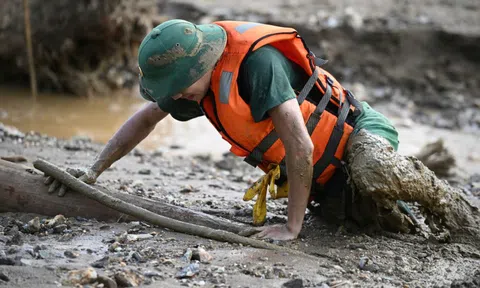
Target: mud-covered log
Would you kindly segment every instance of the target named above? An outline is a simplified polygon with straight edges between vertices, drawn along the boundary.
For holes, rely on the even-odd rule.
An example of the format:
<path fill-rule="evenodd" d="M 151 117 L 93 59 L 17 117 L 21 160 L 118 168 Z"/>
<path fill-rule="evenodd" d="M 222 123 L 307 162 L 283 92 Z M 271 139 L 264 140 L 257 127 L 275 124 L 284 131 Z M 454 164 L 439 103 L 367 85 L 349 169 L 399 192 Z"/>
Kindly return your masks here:
<path fill-rule="evenodd" d="M 165 1 L 143 0 L 138 1 L 128 0 L 101 0 L 83 1 L 67 0 L 55 1 L 29 0 L 33 48 L 33 52 L 39 85 L 43 88 L 70 92 L 84 96 L 96 92 L 107 92 L 111 89 L 128 87 L 134 84 L 137 76 L 136 53 L 139 44 L 148 31 L 156 24 L 165 20 L 158 13 L 158 7 Z M 28 64 L 25 40 L 22 0 L 5 0 L 0 2 L 0 68 L 0 82 L 21 82 L 28 83 Z"/>
<path fill-rule="evenodd" d="M 434 219 L 435 224 L 443 226 L 453 233 L 468 234 L 480 238 L 480 215 L 479 208 L 475 206 L 464 196 L 460 190 L 449 185 L 447 181 L 438 179 L 434 173 L 415 157 L 407 157 L 396 153 L 387 141 L 380 137 L 362 131 L 350 139 L 347 149 L 347 155 L 352 182 L 356 191 L 363 195 L 373 198 L 377 205 L 387 210 L 395 211 L 396 201 L 401 200 L 408 202 L 417 202 L 426 210 L 427 218 Z"/>
<path fill-rule="evenodd" d="M 0 212 L 18 212 L 35 213 L 43 215 L 52 216 L 59 214 L 69 217 L 74 216 L 80 216 L 86 218 L 95 218 L 99 220 L 114 221 L 119 219 L 126 220 L 132 220 L 133 218 L 101 204 L 78 193 L 71 192 L 62 197 L 58 197 L 55 195 L 48 194 L 48 186 L 44 185 L 44 176 L 37 173 L 38 171 L 23 165 L 11 163 L 0 159 Z M 116 192 L 112 192 L 97 185 L 92 185 L 96 188 L 107 194 L 115 197 L 158 214 L 167 216 L 182 221 L 187 221 L 194 224 L 237 233 L 244 230 L 246 226 L 238 223 L 189 209 L 124 193 Z"/>

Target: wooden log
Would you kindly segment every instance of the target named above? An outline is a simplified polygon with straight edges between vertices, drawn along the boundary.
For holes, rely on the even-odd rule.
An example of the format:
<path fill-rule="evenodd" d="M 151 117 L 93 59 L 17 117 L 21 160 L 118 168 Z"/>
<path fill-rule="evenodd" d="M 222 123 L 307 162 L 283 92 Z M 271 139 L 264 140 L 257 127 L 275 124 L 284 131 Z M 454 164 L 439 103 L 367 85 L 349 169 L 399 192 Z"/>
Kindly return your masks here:
<path fill-rule="evenodd" d="M 41 159 L 34 161 L 34 166 L 48 175 L 52 175 L 56 179 L 69 188 L 89 198 L 94 199 L 106 206 L 133 216 L 152 224 L 173 230 L 178 232 L 224 242 L 235 243 L 252 246 L 252 247 L 280 251 L 299 255 L 315 259 L 315 257 L 290 248 L 276 245 L 252 238 L 245 237 L 234 233 L 193 224 L 188 221 L 181 221 L 153 213 L 147 210 L 106 194 L 99 190 L 81 181 L 70 174 L 51 163 Z M 249 229 L 252 233 L 257 229 Z"/>
<path fill-rule="evenodd" d="M 115 221 L 119 219 L 126 220 L 133 220 L 134 218 L 107 207 L 78 193 L 72 192 L 68 193 L 63 197 L 59 197 L 53 194 L 48 194 L 48 186 L 44 185 L 44 177 L 32 168 L 23 165 L 11 163 L 0 159 L 0 212 L 17 212 L 34 213 L 49 216 L 53 216 L 60 214 L 69 217 L 80 216 L 86 218 L 93 218 L 106 221 Z M 91 185 L 109 195 L 148 210 L 157 214 L 164 215 L 182 221 L 187 221 L 194 224 L 227 231 L 238 233 L 245 230 L 248 226 L 230 221 L 222 218 L 185 208 L 124 193 L 110 191 L 97 185 Z"/>

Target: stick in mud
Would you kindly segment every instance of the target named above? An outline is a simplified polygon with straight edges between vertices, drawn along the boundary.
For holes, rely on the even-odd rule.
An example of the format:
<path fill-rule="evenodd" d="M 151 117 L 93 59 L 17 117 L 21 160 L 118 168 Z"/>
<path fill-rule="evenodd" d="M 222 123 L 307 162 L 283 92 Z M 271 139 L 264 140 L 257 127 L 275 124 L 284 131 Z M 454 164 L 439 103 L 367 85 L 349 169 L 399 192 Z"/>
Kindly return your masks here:
<path fill-rule="evenodd" d="M 34 167 L 48 175 L 52 176 L 71 189 L 99 202 L 106 206 L 126 214 L 158 226 L 170 229 L 177 232 L 198 236 L 223 242 L 235 243 L 252 246 L 253 247 L 286 252 L 317 259 L 316 258 L 303 252 L 276 245 L 259 240 L 242 236 L 226 231 L 209 228 L 180 221 L 156 214 L 150 211 L 123 201 L 117 198 L 110 196 L 79 180 L 73 176 L 54 165 L 44 160 L 37 160 L 33 162 Z M 249 234 L 249 231 L 241 234 L 244 235 Z"/>
<path fill-rule="evenodd" d="M 396 201 L 401 200 L 409 202 L 417 202 L 427 210 L 427 218 L 430 228 L 434 231 L 437 226 L 445 226 L 450 232 L 460 235 L 470 235 L 480 239 L 480 215 L 479 208 L 475 206 L 464 196 L 460 190 L 449 185 L 447 181 L 438 179 L 434 173 L 415 157 L 407 157 L 396 153 L 386 140 L 362 130 L 356 135 L 350 138 L 347 149 L 347 158 L 354 190 L 365 196 L 374 198 L 378 209 L 394 211 L 396 207 Z"/>

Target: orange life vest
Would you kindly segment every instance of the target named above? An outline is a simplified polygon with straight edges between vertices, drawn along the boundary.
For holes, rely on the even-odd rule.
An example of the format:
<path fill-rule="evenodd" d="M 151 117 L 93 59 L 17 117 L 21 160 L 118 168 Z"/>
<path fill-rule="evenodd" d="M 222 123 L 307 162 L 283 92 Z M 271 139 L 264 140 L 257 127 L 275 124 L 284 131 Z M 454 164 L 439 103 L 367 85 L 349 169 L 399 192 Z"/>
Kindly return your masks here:
<path fill-rule="evenodd" d="M 267 172 L 270 163 L 281 164 L 282 174 L 286 173 L 284 162 L 285 150 L 275 130 L 271 118 L 256 123 L 252 117 L 250 107 L 241 97 L 237 85 L 237 79 L 241 63 L 250 53 L 267 44 L 274 47 L 290 60 L 301 66 L 310 77 L 302 90 L 297 97 L 302 114 L 314 146 L 313 159 L 314 166 L 313 177 L 316 183 L 324 184 L 333 174 L 336 168 L 340 167 L 348 137 L 353 130 L 353 117 L 357 115 L 360 110 L 359 102 L 355 100 L 352 93 L 342 87 L 338 81 L 330 74 L 316 65 L 318 59 L 307 47 L 295 29 L 249 22 L 229 21 L 214 22 L 225 29 L 227 34 L 227 42 L 224 52 L 213 71 L 211 83 L 212 95 L 205 96 L 201 103 L 202 108 L 207 117 L 220 133 L 224 139 L 232 145 L 230 151 L 238 156 L 245 157 L 246 162 Z M 321 99 L 305 99 L 312 88 L 320 90 L 323 95 Z"/>

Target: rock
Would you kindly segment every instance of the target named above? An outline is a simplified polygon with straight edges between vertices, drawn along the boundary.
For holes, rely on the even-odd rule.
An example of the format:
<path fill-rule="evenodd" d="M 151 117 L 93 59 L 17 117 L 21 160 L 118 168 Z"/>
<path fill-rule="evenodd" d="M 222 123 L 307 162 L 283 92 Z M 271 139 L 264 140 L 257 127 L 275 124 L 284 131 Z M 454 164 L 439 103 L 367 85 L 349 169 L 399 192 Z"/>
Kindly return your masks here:
<path fill-rule="evenodd" d="M 46 224 L 48 228 L 52 228 L 66 223 L 67 221 L 67 219 L 62 215 L 60 214 L 50 219 L 49 218 L 46 222 Z"/>
<path fill-rule="evenodd" d="M 5 252 L 4 250 L 0 250 L 0 267 L 1 265 L 16 266 L 20 266 L 22 265 L 20 259 L 15 258 L 11 257 L 7 257 Z"/>
<path fill-rule="evenodd" d="M 68 273 L 67 278 L 67 284 L 76 285 L 83 285 L 92 283 L 96 281 L 97 279 L 97 273 L 95 269 L 91 267 L 86 268 L 88 269 L 80 270 L 73 270 Z"/>
<path fill-rule="evenodd" d="M 333 265 L 333 268 L 341 272 L 342 273 L 346 273 L 346 272 L 341 266 L 337 265 Z"/>
<path fill-rule="evenodd" d="M 198 263 L 193 263 L 184 267 L 176 274 L 176 278 L 181 278 L 179 279 L 186 278 L 190 278 L 194 276 L 199 273 L 200 269 L 200 268 Z"/>
<path fill-rule="evenodd" d="M 15 254 L 21 251 L 22 250 L 20 246 L 14 245 L 13 245 L 7 249 L 6 252 L 7 254 L 12 255 L 10 254 Z"/>
<path fill-rule="evenodd" d="M 112 279 L 108 277 L 103 275 L 99 275 L 97 278 L 97 282 L 104 285 L 103 287 L 108 288 L 117 288 L 118 286 L 116 282 Z"/>
<path fill-rule="evenodd" d="M 146 277 L 150 277 L 148 278 L 154 277 L 158 277 L 163 279 L 163 277 L 159 272 L 153 271 L 147 270 L 149 271 L 145 271 L 143 275 Z"/>
<path fill-rule="evenodd" d="M 194 187 L 191 185 L 186 185 L 178 192 L 182 193 L 186 193 L 197 192 L 199 191 L 199 189 Z"/>
<path fill-rule="evenodd" d="M 132 253 L 131 258 L 132 258 L 141 263 L 142 263 L 146 262 L 145 257 L 144 257 L 137 251 L 136 251 Z"/>
<path fill-rule="evenodd" d="M 35 217 L 34 219 L 30 220 L 27 224 L 25 228 L 26 231 L 30 233 L 35 233 L 40 231 L 41 227 L 41 226 L 40 222 L 39 217 Z"/>
<path fill-rule="evenodd" d="M 219 161 L 215 162 L 215 166 L 219 169 L 228 171 L 232 171 L 237 166 L 236 163 L 235 159 L 232 158 L 234 157 L 227 157 Z"/>
<path fill-rule="evenodd" d="M 348 249 L 349 248 L 353 250 L 361 249 L 366 250 L 367 250 L 367 246 L 365 244 L 357 243 L 352 243 L 348 245 Z"/>
<path fill-rule="evenodd" d="M 115 274 L 115 279 L 118 286 L 119 287 L 136 287 L 140 286 L 143 282 L 144 280 L 143 276 L 139 274 L 135 271 L 130 269 L 125 269 L 127 270 L 120 271 L 116 273 Z"/>
<path fill-rule="evenodd" d="M 379 271 L 379 269 L 378 265 L 374 263 L 367 257 L 362 257 L 359 262 L 359 266 L 360 270 L 373 272 L 375 273 Z"/>
<path fill-rule="evenodd" d="M 63 215 L 59 214 L 60 215 L 57 215 L 53 218 L 52 219 L 48 219 L 46 222 L 47 227 L 52 228 L 62 224 L 64 224 L 66 223 L 66 219 Z"/>
<path fill-rule="evenodd" d="M 52 259 L 56 257 L 56 253 L 46 250 L 39 250 L 37 256 L 38 259 Z"/>
<path fill-rule="evenodd" d="M 68 250 L 67 249 L 64 253 L 64 256 L 68 258 L 73 259 L 77 258 L 79 255 L 78 253 Z"/>
<path fill-rule="evenodd" d="M 274 279 L 275 277 L 275 275 L 273 271 L 273 268 L 266 268 L 265 275 L 265 279 Z"/>
<path fill-rule="evenodd" d="M 292 279 L 292 280 L 285 282 L 282 286 L 282 287 L 289 288 L 300 288 L 304 287 L 302 279 Z"/>
<path fill-rule="evenodd" d="M 98 260 L 91 264 L 92 267 L 99 268 L 105 268 L 105 267 L 109 262 L 110 257 L 108 256 L 106 256 Z"/>
<path fill-rule="evenodd" d="M 5 273 L 0 271 L 0 280 L 4 281 L 5 282 L 9 282 L 10 280 L 8 276 L 4 274 Z"/>
<path fill-rule="evenodd" d="M 273 267 L 273 273 L 279 278 L 287 278 L 287 274 L 285 270 L 281 268 L 277 267 Z"/>
<path fill-rule="evenodd" d="M 109 247 L 109 251 L 112 252 L 118 252 L 122 250 L 121 244 L 119 242 L 116 242 L 112 243 Z"/>
<path fill-rule="evenodd" d="M 68 227 L 66 224 L 62 224 L 55 226 L 53 229 L 53 233 L 58 234 L 62 234 L 66 229 L 67 231 Z"/>
<path fill-rule="evenodd" d="M 210 263 L 213 258 L 207 251 L 200 247 L 194 250 L 193 251 L 192 258 L 190 259 L 195 260 L 197 260 L 201 262 L 206 264 Z"/>
<path fill-rule="evenodd" d="M 24 237 L 23 233 L 20 232 L 16 226 L 15 227 L 15 228 L 11 238 L 6 241 L 6 245 L 16 245 L 20 246 L 22 245 L 24 241 Z"/>
<path fill-rule="evenodd" d="M 138 174 L 145 175 L 149 175 L 151 174 L 151 170 L 149 169 L 142 169 L 138 171 Z"/>
<path fill-rule="evenodd" d="M 148 239 L 153 238 L 153 235 L 149 234 L 127 234 L 126 238 L 127 242 L 134 242 Z"/>

